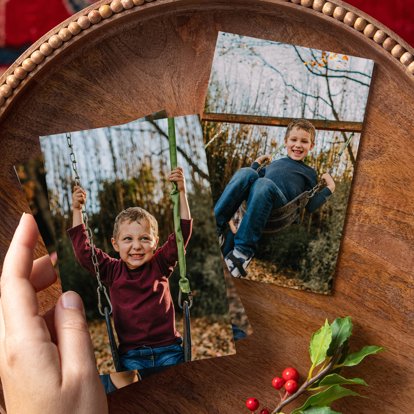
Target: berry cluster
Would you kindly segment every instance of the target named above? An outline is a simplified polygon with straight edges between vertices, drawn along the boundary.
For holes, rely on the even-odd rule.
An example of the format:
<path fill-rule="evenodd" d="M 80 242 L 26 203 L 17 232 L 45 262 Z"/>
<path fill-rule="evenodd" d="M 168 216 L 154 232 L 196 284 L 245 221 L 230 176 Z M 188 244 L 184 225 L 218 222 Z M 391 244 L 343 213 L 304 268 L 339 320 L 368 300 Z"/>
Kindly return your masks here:
<path fill-rule="evenodd" d="M 365 346 L 357 352 L 349 353 L 349 340 L 352 334 L 352 319 L 348 316 L 343 318 L 336 318 L 331 324 L 326 319 L 323 326 L 312 334 L 309 347 L 309 353 L 311 364 L 305 380 L 299 385 L 299 373 L 295 368 L 289 367 L 284 369 L 281 375 L 273 378 L 272 385 L 278 392 L 279 400 L 276 407 L 272 411 L 265 407 L 258 413 L 259 401 L 255 398 L 248 398 L 245 405 L 250 411 L 258 414 L 282 414 L 282 409 L 304 394 L 308 395 L 302 406 L 294 409 L 292 413 L 337 413 L 330 408 L 332 402 L 347 396 L 359 396 L 358 392 L 344 386 L 368 385 L 362 378 L 346 378 L 339 374 L 342 367 L 352 367 L 359 364 L 364 358 L 382 351 L 382 347 L 373 345 Z"/>
<path fill-rule="evenodd" d="M 286 392 L 284 396 L 280 396 L 282 401 L 286 399 L 288 395 L 294 394 L 298 389 L 299 372 L 295 368 L 289 367 L 283 370 L 281 377 L 274 377 L 272 381 L 272 386 L 279 391 L 284 387 Z M 246 399 L 246 407 L 252 412 L 256 411 L 259 407 L 260 404 L 257 398 L 252 398 Z M 270 414 L 269 408 L 263 408 L 260 412 L 260 414 Z"/>
<path fill-rule="evenodd" d="M 296 392 L 298 388 L 299 373 L 295 368 L 289 367 L 284 369 L 282 373 L 282 377 L 275 377 L 272 381 L 272 385 L 275 389 L 280 390 L 283 386 L 288 394 L 292 394 Z"/>

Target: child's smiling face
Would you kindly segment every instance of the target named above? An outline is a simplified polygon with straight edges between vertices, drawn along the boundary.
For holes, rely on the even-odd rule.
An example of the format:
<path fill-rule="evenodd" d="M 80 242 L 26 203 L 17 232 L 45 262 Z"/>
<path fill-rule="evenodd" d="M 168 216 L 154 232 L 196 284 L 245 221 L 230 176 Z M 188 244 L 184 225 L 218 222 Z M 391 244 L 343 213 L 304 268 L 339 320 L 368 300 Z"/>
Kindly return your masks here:
<path fill-rule="evenodd" d="M 158 236 L 154 235 L 149 222 L 146 220 L 141 220 L 140 222 L 132 221 L 125 221 L 120 224 L 117 236 L 111 240 L 113 247 L 119 254 L 121 259 L 127 265 L 128 269 L 133 270 L 148 262 L 152 259 L 158 243 Z"/>
<path fill-rule="evenodd" d="M 298 161 L 303 161 L 306 157 L 314 145 L 311 139 L 311 134 L 305 130 L 294 127 L 290 132 L 288 136 L 285 140 L 285 145 L 289 158 Z"/>

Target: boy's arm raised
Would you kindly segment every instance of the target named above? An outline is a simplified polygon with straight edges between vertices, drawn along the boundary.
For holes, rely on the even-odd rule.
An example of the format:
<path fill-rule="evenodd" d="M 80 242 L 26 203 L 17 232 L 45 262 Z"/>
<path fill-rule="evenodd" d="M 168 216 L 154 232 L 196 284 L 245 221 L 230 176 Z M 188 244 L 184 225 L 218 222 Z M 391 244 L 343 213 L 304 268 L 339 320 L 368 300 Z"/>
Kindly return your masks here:
<path fill-rule="evenodd" d="M 184 174 L 182 168 L 179 167 L 169 173 L 168 180 L 176 183 L 180 198 L 180 208 L 181 228 L 184 240 L 184 245 L 186 246 L 191 236 L 192 226 L 191 215 L 187 198 Z M 157 257 L 160 264 L 166 272 L 170 275 L 178 259 L 177 252 L 177 244 L 175 234 L 173 233 L 158 251 Z"/>
<path fill-rule="evenodd" d="M 72 199 L 72 211 L 73 215 L 72 222 L 72 228 L 67 231 L 76 257 L 81 266 L 92 274 L 95 275 L 95 270 L 92 259 L 92 247 L 89 242 L 85 228 L 81 229 L 77 226 L 84 223 L 83 221 L 82 208 L 86 201 L 86 193 L 84 189 L 79 186 L 75 186 L 73 190 Z M 106 282 L 111 280 L 113 264 L 117 261 L 107 254 L 94 246 L 94 251 L 97 258 L 102 280 Z"/>
<path fill-rule="evenodd" d="M 75 227 L 83 223 L 82 208 L 86 201 L 86 193 L 84 189 L 79 186 L 75 186 L 73 190 L 72 197 L 72 216 L 73 214 L 72 222 L 72 226 Z"/>
<path fill-rule="evenodd" d="M 186 195 L 186 191 L 180 191 L 180 218 L 183 219 L 190 220 L 191 218 L 191 213 L 189 207 L 188 200 Z"/>
<path fill-rule="evenodd" d="M 180 218 L 182 219 L 191 220 L 191 214 L 186 193 L 186 187 L 184 173 L 182 167 L 178 167 L 171 172 L 168 178 L 170 182 L 175 182 L 180 195 Z"/>

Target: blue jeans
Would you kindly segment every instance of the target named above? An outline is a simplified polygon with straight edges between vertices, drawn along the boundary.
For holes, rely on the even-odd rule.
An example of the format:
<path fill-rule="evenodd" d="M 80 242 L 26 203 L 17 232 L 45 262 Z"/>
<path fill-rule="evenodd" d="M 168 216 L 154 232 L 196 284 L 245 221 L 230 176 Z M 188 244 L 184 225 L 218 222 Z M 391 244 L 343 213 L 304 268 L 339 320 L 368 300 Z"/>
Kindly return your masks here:
<path fill-rule="evenodd" d="M 117 390 L 116 386 L 112 382 L 109 374 L 102 374 L 104 375 L 100 375 L 100 379 L 104 387 L 106 395 Z"/>
<path fill-rule="evenodd" d="M 288 201 L 281 191 L 272 180 L 265 177 L 259 177 L 257 171 L 249 167 L 243 168 L 236 172 L 226 187 L 216 204 L 214 210 L 217 225 L 219 229 L 224 229 L 243 201 L 247 201 L 247 209 L 236 234 L 234 240 L 234 246 L 237 250 L 250 257 L 254 255 L 259 241 L 272 209 L 285 205 Z"/>
<path fill-rule="evenodd" d="M 225 239 L 223 246 L 222 244 L 221 250 L 224 257 L 231 251 L 234 249 L 234 240 L 235 236 L 229 228 L 228 230 L 224 235 Z"/>
<path fill-rule="evenodd" d="M 180 345 L 182 341 L 178 340 L 179 342 L 171 345 L 156 347 L 145 346 L 127 351 L 125 354 L 120 355 L 120 361 L 123 370 L 138 370 L 142 378 L 157 372 L 159 372 L 169 366 L 177 365 L 184 362 L 184 355 L 182 346 Z"/>

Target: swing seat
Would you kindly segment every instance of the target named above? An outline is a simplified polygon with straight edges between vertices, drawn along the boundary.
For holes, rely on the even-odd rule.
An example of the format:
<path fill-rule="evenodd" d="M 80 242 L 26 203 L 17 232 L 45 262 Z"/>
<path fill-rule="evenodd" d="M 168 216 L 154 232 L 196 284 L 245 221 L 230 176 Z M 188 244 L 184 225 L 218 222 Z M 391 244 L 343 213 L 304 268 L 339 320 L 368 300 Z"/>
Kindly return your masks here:
<path fill-rule="evenodd" d="M 270 234 L 278 232 L 294 223 L 299 221 L 300 214 L 306 206 L 310 198 L 312 189 L 301 194 L 283 206 L 279 208 L 272 210 L 263 232 L 266 234 Z"/>
<path fill-rule="evenodd" d="M 262 234 L 272 234 L 278 232 L 294 223 L 299 221 L 299 217 L 309 201 L 313 196 L 317 192 L 327 184 L 322 179 L 315 187 L 310 190 L 304 192 L 283 206 L 273 210 L 272 210 Z M 243 217 L 247 209 L 244 202 L 240 208 Z"/>

